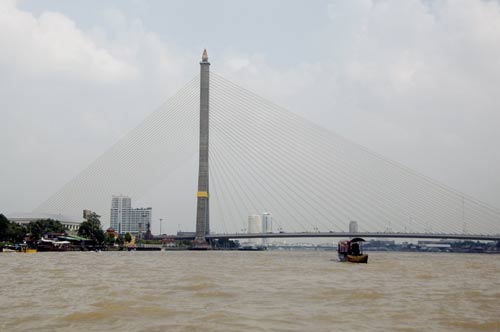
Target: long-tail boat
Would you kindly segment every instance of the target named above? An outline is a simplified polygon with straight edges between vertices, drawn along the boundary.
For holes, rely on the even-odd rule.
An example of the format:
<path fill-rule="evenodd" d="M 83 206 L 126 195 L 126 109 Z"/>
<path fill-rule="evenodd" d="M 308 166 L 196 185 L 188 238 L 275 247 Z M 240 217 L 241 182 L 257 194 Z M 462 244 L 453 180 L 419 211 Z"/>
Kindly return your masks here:
<path fill-rule="evenodd" d="M 367 263 L 368 259 L 368 255 L 363 253 L 362 248 L 362 244 L 365 240 L 361 238 L 354 238 L 350 240 L 342 240 L 338 242 L 338 256 L 340 261 L 342 262 L 363 263 Z"/>

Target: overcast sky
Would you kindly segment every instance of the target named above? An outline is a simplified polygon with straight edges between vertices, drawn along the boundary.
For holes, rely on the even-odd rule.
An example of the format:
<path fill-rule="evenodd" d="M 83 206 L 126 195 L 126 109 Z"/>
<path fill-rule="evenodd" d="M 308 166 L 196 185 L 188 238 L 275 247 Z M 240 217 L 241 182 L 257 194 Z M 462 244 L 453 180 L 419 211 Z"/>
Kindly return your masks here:
<path fill-rule="evenodd" d="M 201 53 L 206 46 L 212 64 L 211 70 L 370 149 L 428 176 L 500 208 L 500 2 L 467 0 L 431 1 L 418 0 L 300 1 L 145 1 L 131 0 L 109 1 L 1 0 L 0 5 L 0 152 L 0 212 L 31 211 L 89 164 L 198 73 Z"/>

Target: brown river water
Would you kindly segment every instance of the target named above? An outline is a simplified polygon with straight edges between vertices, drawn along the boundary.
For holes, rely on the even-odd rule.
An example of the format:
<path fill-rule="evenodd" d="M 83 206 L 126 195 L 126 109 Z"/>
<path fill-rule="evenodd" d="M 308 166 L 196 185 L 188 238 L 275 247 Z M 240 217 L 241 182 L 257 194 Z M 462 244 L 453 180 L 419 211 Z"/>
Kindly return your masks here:
<path fill-rule="evenodd" d="M 334 251 L 299 251 L 235 252 L 225 251 L 197 252 L 184 251 L 180 252 L 82 252 L 25 254 L 19 253 L 0 253 L 0 332 L 19 331 L 230 331 L 500 331 L 500 255 L 425 253 L 370 253 L 369 264 L 338 263 L 334 258 Z"/>

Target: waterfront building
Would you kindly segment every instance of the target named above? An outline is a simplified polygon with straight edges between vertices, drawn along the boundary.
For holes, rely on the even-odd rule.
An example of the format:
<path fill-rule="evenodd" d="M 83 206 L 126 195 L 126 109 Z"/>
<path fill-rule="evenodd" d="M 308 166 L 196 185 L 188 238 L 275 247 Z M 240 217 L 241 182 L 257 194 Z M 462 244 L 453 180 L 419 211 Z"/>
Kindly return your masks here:
<path fill-rule="evenodd" d="M 263 233 L 272 233 L 272 215 L 269 213 L 268 212 L 264 212 L 262 215 L 262 229 Z M 268 238 L 264 238 L 262 241 L 264 246 L 268 246 L 269 240 Z"/>
<path fill-rule="evenodd" d="M 262 225 L 262 219 L 260 215 L 255 214 L 253 215 L 248 216 L 248 233 L 251 234 L 255 234 L 262 233 L 263 230 Z M 248 243 L 251 243 L 255 245 L 262 245 L 262 239 L 249 239 Z"/>
<path fill-rule="evenodd" d="M 6 216 L 9 221 L 14 222 L 21 225 L 26 225 L 34 221 L 40 220 L 51 219 L 59 221 L 67 230 L 73 232 L 77 232 L 82 221 L 80 217 L 58 214 L 48 213 L 14 213 Z"/>
<path fill-rule="evenodd" d="M 355 221 L 351 221 L 349 224 L 349 233 L 357 233 L 358 231 L 358 223 Z"/>
<path fill-rule="evenodd" d="M 110 215 L 110 226 L 120 234 L 128 232 L 130 228 L 130 218 L 131 202 L 131 198 L 123 195 L 117 196 L 112 196 L 111 210 Z"/>
<path fill-rule="evenodd" d="M 272 233 L 272 216 L 270 213 L 266 212 L 265 211 L 262 215 L 262 229 L 264 233 Z"/>
<path fill-rule="evenodd" d="M 131 198 L 127 196 L 119 195 L 117 196 L 112 196 L 110 219 L 110 226 L 120 234 L 123 234 L 128 232 L 132 234 L 140 235 L 147 231 L 148 224 L 151 224 L 152 216 L 152 207 L 144 208 L 132 208 Z"/>
<path fill-rule="evenodd" d="M 256 214 L 248 216 L 248 234 L 268 233 L 272 233 L 272 216 L 269 212 L 265 212 L 261 215 Z M 266 237 L 262 239 L 250 239 L 248 242 L 255 245 L 262 245 L 267 246 L 269 241 Z"/>
<path fill-rule="evenodd" d="M 138 234 L 140 238 L 147 232 L 148 228 L 151 224 L 151 220 L 152 208 L 148 207 L 149 208 L 136 208 L 130 210 L 130 223 L 129 221 L 130 228 L 129 232 L 134 234 Z"/>

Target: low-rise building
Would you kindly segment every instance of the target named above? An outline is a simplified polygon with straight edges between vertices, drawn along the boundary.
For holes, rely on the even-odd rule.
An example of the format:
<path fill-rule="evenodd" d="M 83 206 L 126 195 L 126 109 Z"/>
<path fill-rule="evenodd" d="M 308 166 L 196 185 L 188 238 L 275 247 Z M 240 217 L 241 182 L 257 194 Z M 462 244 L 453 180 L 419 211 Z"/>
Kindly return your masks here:
<path fill-rule="evenodd" d="M 38 220 L 51 219 L 59 221 L 67 230 L 77 232 L 82 221 L 80 217 L 71 216 L 59 214 L 45 213 L 15 213 L 5 216 L 11 221 L 22 225 L 26 225 L 30 223 Z"/>

